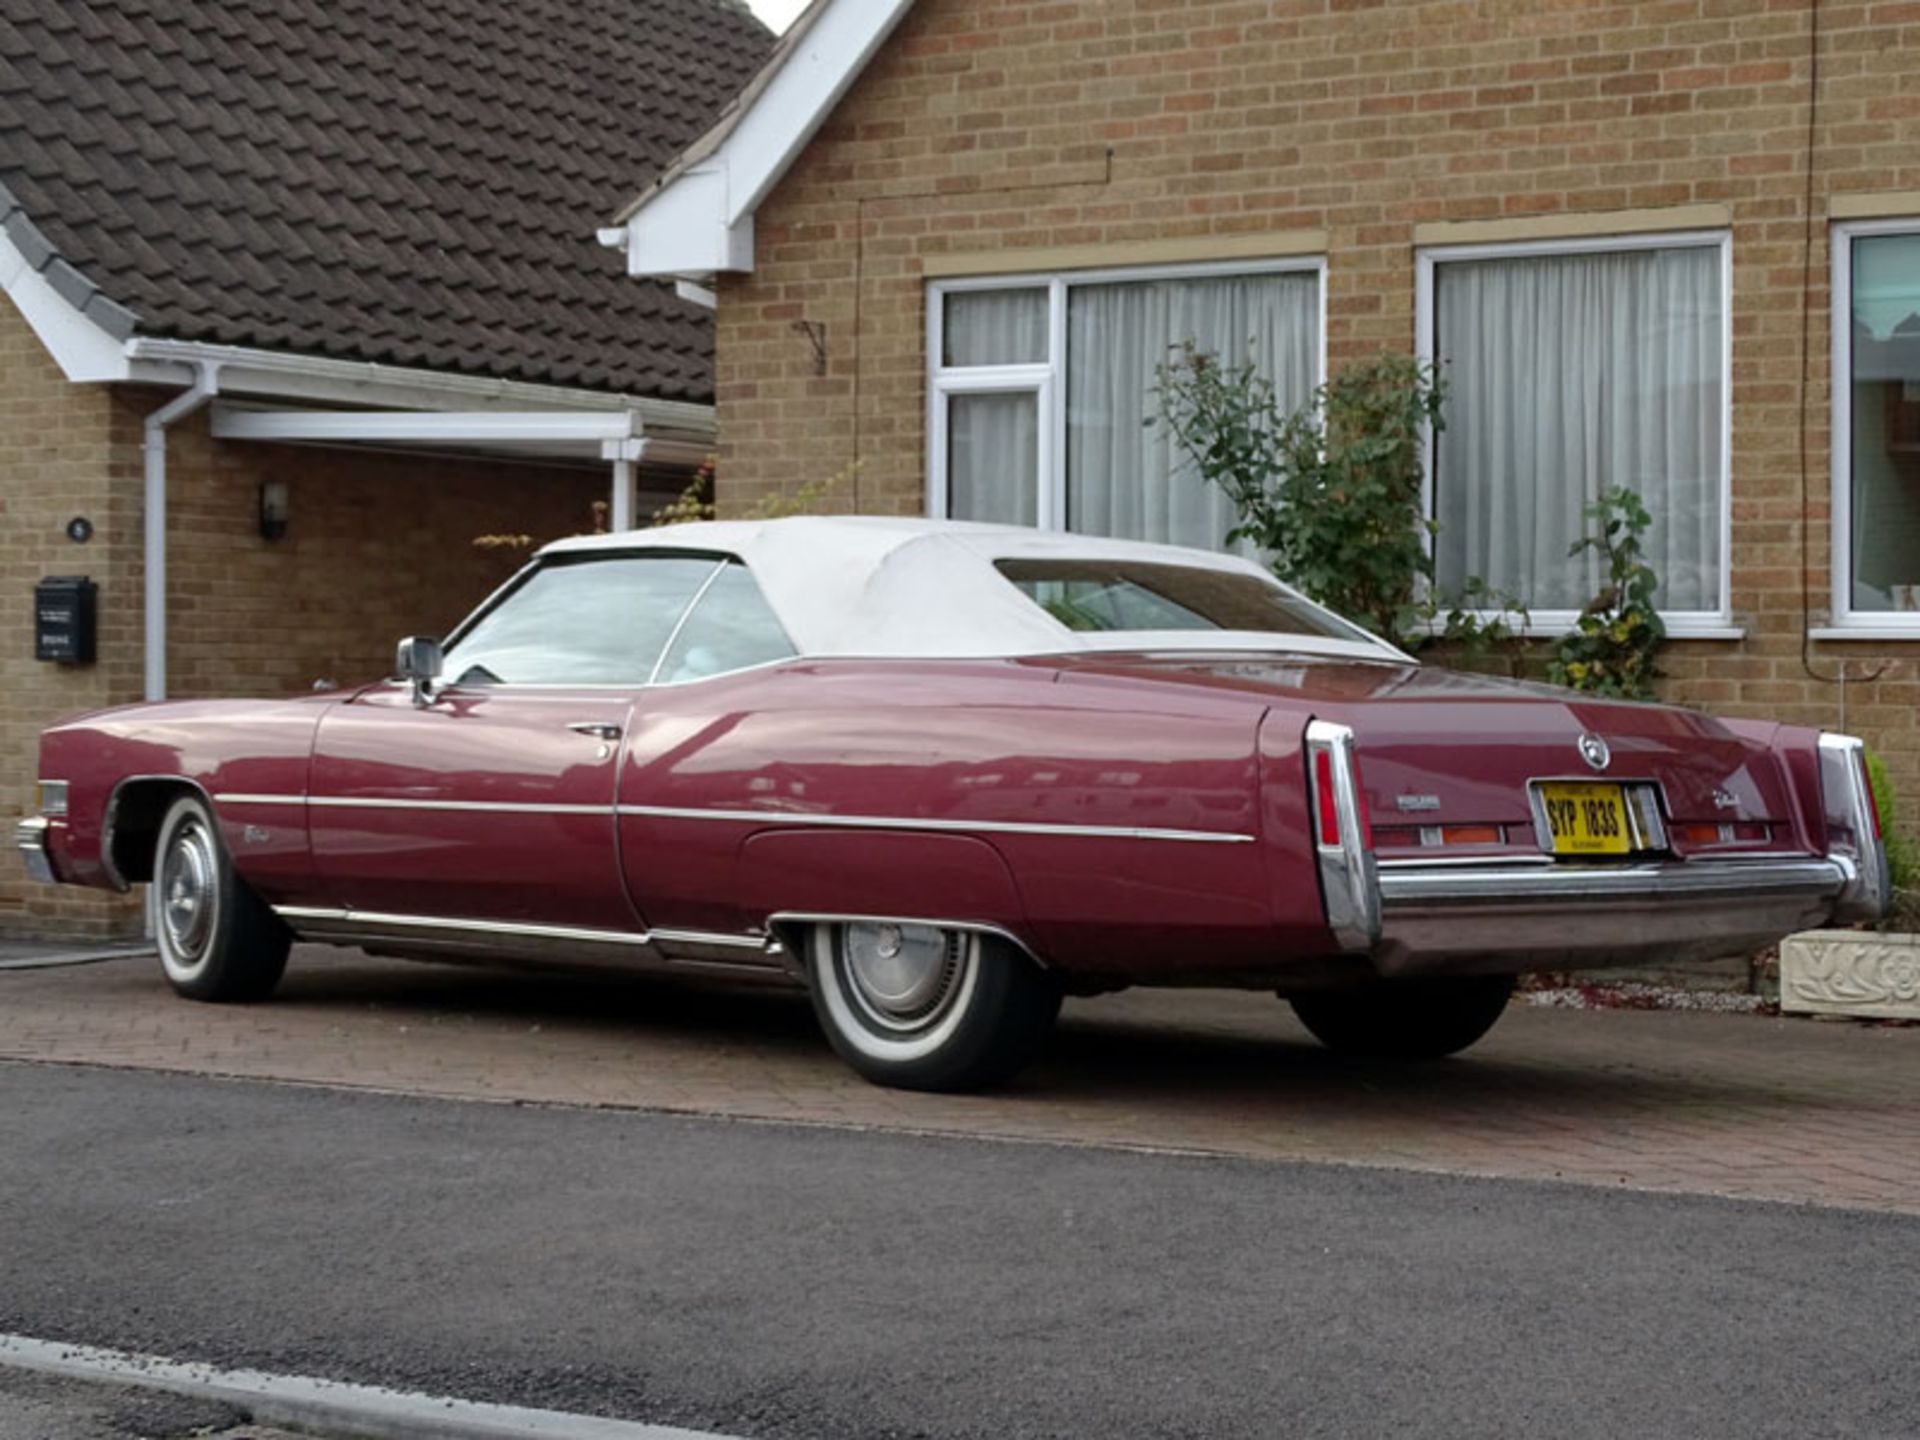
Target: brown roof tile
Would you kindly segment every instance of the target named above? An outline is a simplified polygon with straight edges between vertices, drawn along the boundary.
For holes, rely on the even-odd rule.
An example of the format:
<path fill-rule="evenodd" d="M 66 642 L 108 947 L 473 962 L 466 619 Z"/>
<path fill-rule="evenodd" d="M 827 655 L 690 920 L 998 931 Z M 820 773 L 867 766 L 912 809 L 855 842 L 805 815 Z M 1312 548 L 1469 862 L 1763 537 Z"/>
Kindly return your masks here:
<path fill-rule="evenodd" d="M 8 232 L 36 225 L 55 255 L 138 319 L 139 333 L 299 351 L 682 399 L 711 398 L 710 318 L 660 283 L 626 278 L 620 256 L 595 245 L 594 229 L 640 177 L 658 172 L 707 128 L 770 53 L 772 37 L 731 0 L 93 0 L 0 0 L 0 213 L 19 203 Z"/>

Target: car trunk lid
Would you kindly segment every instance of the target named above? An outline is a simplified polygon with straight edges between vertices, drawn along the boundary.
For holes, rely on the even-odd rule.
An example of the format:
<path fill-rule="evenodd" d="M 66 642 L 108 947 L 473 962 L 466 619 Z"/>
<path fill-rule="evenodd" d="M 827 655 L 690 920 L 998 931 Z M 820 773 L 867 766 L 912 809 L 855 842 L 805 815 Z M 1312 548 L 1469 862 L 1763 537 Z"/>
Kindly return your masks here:
<path fill-rule="evenodd" d="M 1076 657 L 1063 663 L 1064 678 L 1101 676 L 1184 683 L 1243 692 L 1301 708 L 1302 714 L 1349 725 L 1355 733 L 1363 788 L 1383 850 L 1452 841 L 1429 832 L 1455 827 L 1467 833 L 1498 826 L 1500 834 L 1466 833 L 1465 843 L 1538 850 L 1532 788 L 1538 781 L 1657 785 L 1664 815 L 1684 836 L 1677 845 L 1726 843 L 1760 845 L 1786 839 L 1795 815 L 1788 778 L 1775 750 L 1749 726 L 1737 729 L 1706 715 L 1673 707 L 1602 699 L 1541 685 L 1416 666 L 1249 654 Z"/>

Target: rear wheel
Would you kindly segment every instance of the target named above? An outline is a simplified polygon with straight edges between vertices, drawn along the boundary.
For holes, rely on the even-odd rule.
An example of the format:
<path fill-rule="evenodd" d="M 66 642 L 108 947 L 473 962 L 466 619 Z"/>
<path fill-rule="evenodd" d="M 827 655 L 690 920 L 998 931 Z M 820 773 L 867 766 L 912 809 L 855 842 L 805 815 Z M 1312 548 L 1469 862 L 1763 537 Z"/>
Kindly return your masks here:
<path fill-rule="evenodd" d="M 1436 1059 L 1462 1051 L 1484 1037 L 1504 1011 L 1513 988 L 1513 976 L 1380 980 L 1364 987 L 1298 995 L 1289 1000 L 1300 1020 L 1317 1039 L 1337 1053 L 1374 1058 L 1414 1060 Z"/>
<path fill-rule="evenodd" d="M 834 1049 L 866 1079 L 895 1088 L 947 1091 L 981 1088 L 1007 1079 L 1039 1049 L 1057 1017 L 1062 991 L 1052 978 L 1010 942 L 973 932 L 906 923 L 851 922 L 816 926 L 810 936 L 809 969 L 814 1010 Z"/>
<path fill-rule="evenodd" d="M 188 998 L 217 1002 L 241 1002 L 263 999 L 275 988 L 286 966 L 291 937 L 285 926 L 235 873 L 205 801 L 189 795 L 175 802 L 165 816 L 158 836 L 153 873 L 154 930 L 163 970 L 175 990 Z"/>

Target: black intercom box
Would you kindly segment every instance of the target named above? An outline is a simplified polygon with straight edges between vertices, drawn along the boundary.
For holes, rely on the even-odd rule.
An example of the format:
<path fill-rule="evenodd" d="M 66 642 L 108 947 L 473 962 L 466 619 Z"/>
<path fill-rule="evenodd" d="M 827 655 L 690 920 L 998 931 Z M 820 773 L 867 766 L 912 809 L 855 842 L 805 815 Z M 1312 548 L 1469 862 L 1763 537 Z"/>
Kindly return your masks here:
<path fill-rule="evenodd" d="M 35 659 L 66 664 L 92 664 L 96 657 L 97 585 L 86 576 L 48 576 L 35 586 Z"/>

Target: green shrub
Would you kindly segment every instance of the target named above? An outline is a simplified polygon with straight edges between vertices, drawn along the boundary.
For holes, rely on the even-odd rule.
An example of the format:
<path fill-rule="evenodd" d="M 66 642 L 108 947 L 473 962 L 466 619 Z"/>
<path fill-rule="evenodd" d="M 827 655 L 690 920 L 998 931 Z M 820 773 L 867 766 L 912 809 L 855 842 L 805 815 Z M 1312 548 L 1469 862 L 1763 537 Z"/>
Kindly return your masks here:
<path fill-rule="evenodd" d="M 1548 678 L 1554 683 L 1599 695 L 1644 700 L 1656 699 L 1653 681 L 1661 675 L 1656 660 L 1666 640 L 1666 629 L 1652 601 L 1660 580 L 1642 556 L 1642 539 L 1653 519 L 1635 491 L 1611 487 L 1583 513 L 1601 529 L 1578 540 L 1569 551 L 1570 559 L 1592 550 L 1604 556 L 1608 576 L 1597 594 L 1582 611 L 1573 630 L 1559 640 Z"/>
<path fill-rule="evenodd" d="M 1423 448 L 1427 433 L 1443 429 L 1444 380 L 1432 364 L 1389 352 L 1342 370 L 1294 412 L 1282 411 L 1270 380 L 1249 360 L 1232 366 L 1188 340 L 1157 371 L 1158 413 L 1146 423 L 1164 425 L 1203 479 L 1228 493 L 1240 518 L 1227 541 L 1250 540 L 1264 552 L 1277 576 L 1315 600 L 1408 651 L 1420 649 L 1436 634 L 1473 660 L 1517 641 L 1520 628 L 1508 620 L 1518 607 L 1474 578 L 1449 600 L 1436 596 L 1429 540 L 1436 528 L 1425 514 Z"/>
<path fill-rule="evenodd" d="M 1906 892 L 1901 897 L 1908 906 L 1920 905 L 1920 849 L 1908 835 L 1898 828 L 1898 809 L 1896 795 L 1884 761 L 1877 753 L 1869 749 L 1865 754 L 1867 772 L 1882 824 L 1893 884 L 1897 892 Z"/>

